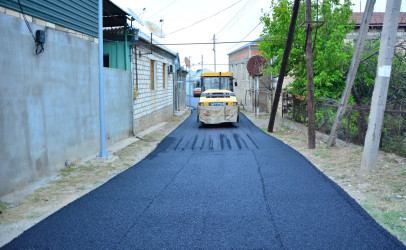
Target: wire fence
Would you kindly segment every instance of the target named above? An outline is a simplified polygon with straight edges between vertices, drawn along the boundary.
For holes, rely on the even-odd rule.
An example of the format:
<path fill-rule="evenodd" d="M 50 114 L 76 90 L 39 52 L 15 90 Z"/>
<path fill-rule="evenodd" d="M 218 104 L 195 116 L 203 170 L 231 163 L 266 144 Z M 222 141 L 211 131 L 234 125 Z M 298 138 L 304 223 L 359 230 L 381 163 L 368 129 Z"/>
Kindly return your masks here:
<path fill-rule="evenodd" d="M 406 157 L 406 107 L 399 106 L 399 110 L 386 109 L 384 113 L 380 145 L 380 149 L 384 151 L 394 153 L 401 156 Z M 360 145 L 364 145 L 366 131 L 368 126 L 368 120 L 370 108 L 366 106 L 359 106 L 355 104 L 349 105 L 344 116 L 341 126 L 337 134 L 338 138 L 344 141 Z M 282 117 L 307 125 L 307 104 L 305 98 L 296 96 L 290 93 L 284 93 L 282 103 Z M 316 116 L 316 130 L 330 135 L 331 128 L 334 122 L 338 106 L 336 102 L 331 100 L 317 100 L 315 104 Z"/>

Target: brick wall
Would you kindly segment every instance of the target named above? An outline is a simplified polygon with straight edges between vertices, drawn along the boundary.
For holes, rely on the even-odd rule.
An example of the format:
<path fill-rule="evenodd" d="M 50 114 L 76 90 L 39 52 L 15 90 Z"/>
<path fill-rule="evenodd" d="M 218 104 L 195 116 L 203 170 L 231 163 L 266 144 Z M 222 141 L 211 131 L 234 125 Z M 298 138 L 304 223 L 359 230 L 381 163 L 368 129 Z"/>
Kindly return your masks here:
<path fill-rule="evenodd" d="M 136 59 L 134 55 L 132 64 L 133 70 L 134 88 L 137 92 L 137 96 L 134 102 L 134 110 L 135 130 L 138 132 L 150 126 L 166 120 L 173 116 L 173 73 L 168 73 L 168 66 L 174 65 L 173 60 L 161 56 L 154 53 L 149 55 L 150 50 L 137 47 L 135 55 L 141 54 L 141 58 L 138 55 Z M 155 82 L 154 89 L 151 89 L 151 60 L 154 60 L 156 65 L 155 70 Z M 166 72 L 165 89 L 163 85 L 163 65 L 165 62 Z M 136 64 L 135 60 L 137 60 L 138 85 L 137 83 L 136 70 L 135 66 Z"/>

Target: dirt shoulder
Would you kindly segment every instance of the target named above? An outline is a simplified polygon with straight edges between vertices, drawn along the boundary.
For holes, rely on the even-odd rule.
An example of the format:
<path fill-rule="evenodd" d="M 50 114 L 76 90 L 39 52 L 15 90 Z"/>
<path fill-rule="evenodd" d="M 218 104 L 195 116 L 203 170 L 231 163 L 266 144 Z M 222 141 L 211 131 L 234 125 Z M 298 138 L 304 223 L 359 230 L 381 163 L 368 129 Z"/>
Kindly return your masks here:
<path fill-rule="evenodd" d="M 326 146 L 324 138 L 318 137 L 316 149 L 311 150 L 307 148 L 307 134 L 304 128 L 288 121 L 278 120 L 275 127 L 275 133 L 269 134 L 282 141 L 301 153 L 329 177 L 338 184 L 369 212 L 384 227 L 406 244 L 406 160 L 400 156 L 379 152 L 377 170 L 373 173 L 362 176 L 358 173 L 362 154 L 362 147 L 343 143 L 331 148 Z M 23 232 L 51 214 L 73 201 L 106 182 L 113 177 L 137 163 L 155 149 L 158 143 L 177 127 L 187 118 L 190 112 L 183 116 L 174 118 L 162 126 L 148 133 L 140 134 L 142 139 L 135 140 L 128 145 L 114 151 L 112 160 L 101 161 L 93 158 L 73 162 L 55 175 L 46 178 L 21 191 L 1 198 L 0 207 L 0 246 L 2 246 Z M 252 114 L 246 113 L 247 117 L 257 126 L 266 132 L 269 116 L 256 117 Z"/>

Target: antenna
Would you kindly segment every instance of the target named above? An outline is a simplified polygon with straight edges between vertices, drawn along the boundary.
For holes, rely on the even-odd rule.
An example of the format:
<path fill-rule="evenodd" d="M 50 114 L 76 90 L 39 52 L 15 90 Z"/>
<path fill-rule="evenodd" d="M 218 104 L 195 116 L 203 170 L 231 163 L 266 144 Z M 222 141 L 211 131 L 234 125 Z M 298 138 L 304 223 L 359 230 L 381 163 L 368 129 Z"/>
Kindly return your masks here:
<path fill-rule="evenodd" d="M 141 14 L 140 15 L 141 20 L 146 10 L 146 8 L 143 8 L 143 10 Z"/>
<path fill-rule="evenodd" d="M 144 26 L 144 24 L 141 18 L 130 8 L 127 9 L 129 13 L 135 21 L 136 21 L 143 26 Z"/>
<path fill-rule="evenodd" d="M 164 32 L 162 30 L 159 26 L 154 23 L 150 21 L 145 21 L 145 24 L 149 31 L 156 36 L 160 38 L 165 38 Z M 163 19 L 161 19 L 162 21 L 163 23 Z"/>

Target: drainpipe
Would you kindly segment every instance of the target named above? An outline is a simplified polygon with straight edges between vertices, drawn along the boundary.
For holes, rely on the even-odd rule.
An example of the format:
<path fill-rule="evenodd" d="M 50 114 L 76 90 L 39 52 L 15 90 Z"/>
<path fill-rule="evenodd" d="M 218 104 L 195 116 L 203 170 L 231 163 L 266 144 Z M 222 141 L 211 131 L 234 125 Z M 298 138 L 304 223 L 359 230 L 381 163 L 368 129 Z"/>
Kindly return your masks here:
<path fill-rule="evenodd" d="M 134 104 L 134 83 L 133 74 L 132 59 L 133 48 L 134 48 L 133 46 L 131 49 L 130 47 L 130 76 L 131 92 L 131 98 L 132 116 L 132 132 L 134 137 L 135 135 L 135 122 L 134 117 L 135 113 Z M 136 59 L 136 54 L 135 57 Z"/>
<path fill-rule="evenodd" d="M 127 49 L 128 50 L 127 32 L 127 21 L 125 21 L 124 28 L 124 38 L 125 42 L 124 51 L 124 64 L 125 70 L 128 70 L 127 60 L 126 59 L 128 53 Z"/>

